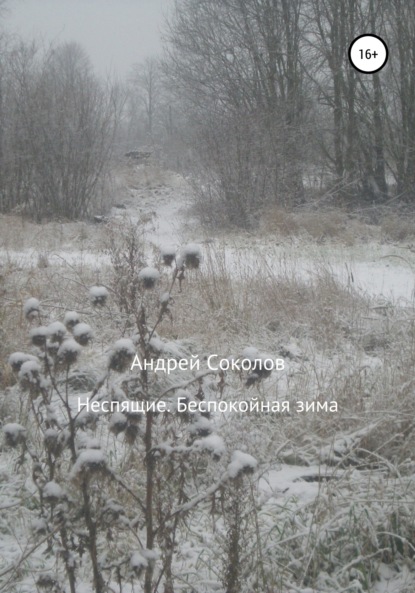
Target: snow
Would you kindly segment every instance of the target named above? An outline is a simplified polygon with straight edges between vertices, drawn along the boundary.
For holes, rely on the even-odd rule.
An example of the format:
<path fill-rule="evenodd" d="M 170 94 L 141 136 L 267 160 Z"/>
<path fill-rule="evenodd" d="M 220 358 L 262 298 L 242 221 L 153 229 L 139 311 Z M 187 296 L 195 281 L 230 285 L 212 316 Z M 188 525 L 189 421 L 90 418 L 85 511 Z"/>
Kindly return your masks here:
<path fill-rule="evenodd" d="M 89 292 L 91 297 L 95 298 L 100 297 L 107 297 L 109 293 L 108 294 L 108 290 L 105 287 L 101 286 L 94 286 L 90 288 Z"/>
<path fill-rule="evenodd" d="M 64 491 L 59 484 L 54 481 L 50 481 L 45 484 L 42 491 L 45 498 L 46 499 L 61 499 L 66 497 L 64 496 L 66 496 Z"/>
<path fill-rule="evenodd" d="M 23 309 L 25 316 L 27 317 L 31 315 L 38 314 L 40 310 L 40 304 L 39 300 L 33 297 L 28 299 L 27 299 L 24 304 Z"/>
<path fill-rule="evenodd" d="M 182 350 L 178 345 L 176 341 L 164 341 L 156 334 L 149 340 L 149 344 L 153 351 L 159 354 L 167 355 L 178 359 L 186 357 L 187 353 Z"/>
<path fill-rule="evenodd" d="M 92 286 L 89 291 L 89 296 L 91 301 L 93 305 L 98 305 L 100 306 L 105 305 L 107 299 L 109 294 L 108 289 L 103 286 Z"/>
<path fill-rule="evenodd" d="M 400 565 L 398 571 L 385 563 L 381 562 L 378 569 L 379 576 L 379 580 L 373 584 L 373 593 L 409 593 L 415 590 L 415 581 L 413 569 L 411 567 L 404 564 Z"/>
<path fill-rule="evenodd" d="M 41 368 L 39 362 L 36 360 L 28 360 L 23 363 L 18 374 L 19 380 L 25 380 L 29 382 L 37 382 L 38 377 L 41 372 Z"/>
<path fill-rule="evenodd" d="M 155 282 L 159 280 L 160 276 L 160 275 L 159 271 L 155 268 L 151 267 L 145 267 L 139 272 L 138 276 L 142 281 L 149 280 Z"/>
<path fill-rule="evenodd" d="M 332 476 L 332 470 L 323 464 L 319 465 L 315 464 L 308 467 L 296 465 L 281 464 L 280 469 L 268 469 L 260 479 L 259 484 L 260 491 L 267 495 L 271 495 L 277 500 L 290 500 L 295 499 L 300 504 L 305 504 L 313 502 L 318 495 L 321 489 L 321 485 L 319 481 L 307 481 L 303 479 L 313 476 L 320 476 L 322 480 L 327 476 Z M 336 469 L 336 474 L 339 478 L 344 473 Z"/>
<path fill-rule="evenodd" d="M 176 255 L 177 249 L 174 245 L 172 245 L 166 244 L 168 245 L 163 245 L 160 247 L 160 251 L 162 256 L 174 256 Z"/>
<path fill-rule="evenodd" d="M 124 353 L 124 352 L 130 355 L 135 355 L 136 351 L 134 344 L 131 339 L 127 338 L 121 338 L 114 343 L 113 348 L 112 348 L 114 352 L 119 352 Z"/>
<path fill-rule="evenodd" d="M 102 469 L 106 466 L 105 456 L 102 450 L 98 449 L 85 449 L 87 450 L 82 450 L 72 468 L 71 473 L 71 477 L 75 477 L 78 474 L 88 470 L 92 471 L 96 469 Z"/>
<path fill-rule="evenodd" d="M 228 466 L 227 471 L 230 478 L 235 478 L 241 473 L 247 471 L 254 471 L 258 464 L 257 460 L 249 454 L 239 450 L 235 450 L 232 455 L 231 460 Z"/>
<path fill-rule="evenodd" d="M 111 415 L 110 421 L 109 423 L 111 428 L 115 430 L 120 431 L 124 430 L 127 424 L 127 418 L 123 413 L 119 412 L 116 412 Z"/>
<path fill-rule="evenodd" d="M 256 443 L 252 447 L 248 439 L 255 436 L 246 433 L 238 427 L 232 428 L 228 431 L 232 437 L 230 447 L 241 447 L 245 450 L 234 451 L 225 474 L 234 479 L 242 472 L 255 470 L 258 466 L 257 460 L 245 451 L 256 452 L 264 471 L 258 481 L 259 494 L 264 513 L 258 512 L 261 530 L 268 520 L 270 533 L 275 533 L 274 545 L 285 552 L 290 548 L 291 538 L 299 543 L 294 549 L 301 559 L 299 563 L 308 558 L 303 548 L 317 546 L 319 542 L 313 538 L 317 529 L 321 529 L 322 543 L 331 529 L 334 536 L 349 527 L 340 512 L 346 517 L 348 509 L 363 515 L 372 504 L 370 492 L 357 492 L 356 484 L 365 480 L 365 472 L 350 467 L 344 470 L 331 465 L 346 457 L 362 436 L 358 432 L 345 435 L 340 431 L 331 440 L 322 438 L 322 442 L 313 443 L 309 448 L 302 443 L 291 442 L 292 449 L 276 455 L 271 467 L 264 467 L 262 454 L 267 444 L 262 444 L 262 428 L 258 429 L 258 455 Z M 380 303 L 387 303 L 387 299 L 396 304 L 405 306 L 414 304 L 414 277 L 412 268 L 415 264 L 415 257 L 411 250 L 403 251 L 404 247 L 371 244 L 363 246 L 346 247 L 333 244 L 317 245 L 294 241 L 277 245 L 278 238 L 262 237 L 257 241 L 249 236 L 249 246 L 245 237 L 219 237 L 215 242 L 214 250 L 226 258 L 226 269 L 236 278 L 240 279 L 260 266 L 268 266 L 271 274 L 300 278 L 305 281 L 313 280 L 323 265 L 344 285 L 378 298 Z M 307 361 L 305 354 L 311 355 L 306 341 L 297 337 L 281 336 L 276 332 L 276 336 L 271 347 L 288 359 L 287 375 L 283 375 L 281 381 L 269 388 L 277 390 L 276 398 L 283 399 L 288 379 L 309 394 L 313 394 L 316 387 L 306 374 L 310 365 L 314 365 L 316 375 L 321 376 L 322 391 L 327 387 L 325 374 L 328 368 L 332 369 L 343 356 L 343 366 L 349 366 L 353 370 L 353 361 L 341 352 L 328 360 L 315 353 L 311 362 Z M 195 566 L 206 566 L 221 554 L 221 549 L 215 549 L 204 532 L 203 513 L 198 511 L 195 522 L 189 525 L 195 532 L 185 541 L 178 538 L 179 553 L 175 553 L 177 575 L 185 568 L 187 574 L 194 570 L 201 593 L 222 589 L 216 580 L 207 580 L 205 568 L 198 570 Z M 155 212 L 152 222 L 147 225 L 148 232 L 146 248 L 150 254 L 151 244 L 161 244 L 161 254 L 168 251 L 168 243 L 176 240 L 174 223 L 180 231 L 180 243 L 187 240 L 201 240 L 202 230 L 198 236 L 193 236 L 200 230 L 183 226 L 180 210 L 183 204 L 183 197 L 177 198 L 177 193 L 171 193 L 159 202 L 149 201 L 143 208 L 154 208 Z M 379 581 L 371 584 L 374 593 L 397 593 L 404 590 L 413 591 L 413 572 L 396 554 L 396 563 L 388 565 L 378 562 Z M 94 448 L 100 444 L 88 427 L 84 427 L 78 431 L 77 441 L 79 455 L 75 465 L 77 469 L 73 476 L 80 472 L 105 467 L 104 452 Z M 384 512 L 386 526 L 390 528 L 388 517 L 395 513 L 401 522 L 400 507 L 406 504 L 396 483 L 396 498 L 383 490 L 392 479 L 388 474 L 382 482 L 382 475 L 375 470 L 371 471 L 370 482 L 379 475 L 379 497 L 383 498 L 378 510 L 380 523 Z M 222 457 L 226 454 L 225 440 L 217 434 L 210 434 L 205 437 L 198 438 L 189 446 L 181 448 L 183 452 L 191 450 L 207 451 Z M 385 356 L 367 356 L 362 353 L 359 360 L 363 382 L 368 374 L 367 383 L 372 381 L 371 369 L 385 367 Z M 36 363 L 34 367 L 27 367 L 23 374 L 40 373 L 40 365 L 37 358 L 17 351 L 8 358 L 16 372 L 28 362 Z M 259 330 L 259 335 L 241 335 L 241 344 L 256 340 L 262 350 L 251 346 L 242 350 L 241 356 L 250 360 L 261 359 L 265 340 Z M 287 586 L 286 593 L 316 593 L 358 589 L 358 585 L 339 588 L 326 584 L 314 587 L 300 585 L 294 588 Z M 167 342 L 154 333 L 151 344 L 155 350 L 180 357 L 184 354 L 175 341 Z M 98 268 L 109 262 L 99 253 L 82 254 L 76 250 L 72 252 L 59 251 L 70 261 L 75 261 L 79 254 L 91 265 Z M 139 570 L 146 566 L 146 562 L 157 557 L 157 551 L 141 549 L 131 553 L 130 566 Z M 190 432 L 192 438 L 199 437 L 198 431 L 210 430 L 213 423 L 202 417 L 182 428 L 186 438 Z M 125 338 L 115 343 L 113 352 L 136 354 L 132 340 Z M 339 511 L 332 523 L 324 523 L 324 512 L 329 516 L 333 508 L 339 506 Z M 77 590 L 89 593 L 92 589 L 82 581 L 85 577 L 80 576 Z M 109 424 L 127 420 L 123 414 L 112 414 Z M 77 312 L 68 312 L 65 316 L 65 326 L 70 319 L 80 321 Z M 279 429 L 280 425 L 276 423 L 274 444 L 271 453 L 278 448 Z M 110 443 L 115 443 L 117 455 L 122 440 L 109 435 Z M 46 429 L 44 438 L 56 438 L 56 429 Z M 166 445 L 164 450 L 180 453 L 180 446 Z M 108 289 L 97 286 L 96 294 L 108 296 Z M 191 401 L 195 392 L 192 385 L 188 391 L 182 391 Z M 221 519 L 212 518 L 220 535 L 222 527 Z M 409 495 L 413 488 L 413 476 L 409 475 L 407 483 Z M 163 303 L 168 303 L 170 293 L 164 292 L 159 299 Z M 278 463 L 278 459 L 287 459 L 291 456 L 297 460 L 292 463 Z M 395 257 L 399 253 L 404 254 L 410 265 Z M 291 438 L 290 425 L 287 418 L 287 438 Z M 137 206 L 132 206 L 129 213 L 138 214 Z M 345 370 L 340 370 L 338 380 L 344 379 Z M 346 483 L 342 489 L 336 485 L 341 479 Z M 343 497 L 351 499 L 351 507 L 344 503 Z M 81 414 L 77 419 L 80 426 L 85 416 Z M 15 424 L 6 425 L 2 427 L 5 433 L 8 426 L 23 426 Z M 227 462 L 223 459 L 217 463 L 221 468 Z M 129 593 L 133 588 L 126 584 L 124 589 Z M 39 531 L 45 526 L 39 518 Z M 22 590 L 32 591 L 33 588 L 22 586 Z M 326 427 L 322 424 L 321 435 L 325 434 Z M 373 530 L 375 538 L 378 526 L 374 525 Z M 361 415 L 367 413 L 362 404 Z M 302 375 L 311 382 L 301 381 Z M 224 421 L 230 424 L 234 420 L 229 418 Z M 279 544 L 286 539 L 289 545 Z M 291 564 L 288 571 L 297 569 Z M 295 465 L 303 461 L 309 465 Z M 223 344 L 225 355 L 228 344 Z M 12 429 L 11 434 L 22 434 Z M 378 385 L 374 383 L 374 391 L 378 390 Z M 332 557 L 339 558 L 335 550 Z M 10 541 L 4 531 L 5 541 Z M 81 432 L 85 439 L 78 439 Z M 231 350 L 239 351 L 239 345 Z M 1 546 L 1 554 L 5 550 L 5 546 Z M 196 540 L 199 536 L 203 546 Z M 176 250 L 170 244 L 171 252 Z M 21 512 L 26 512 L 23 504 Z M 264 552 L 269 553 L 265 545 Z M 56 257 L 52 254 L 50 261 Z M 236 391 L 237 398 L 241 392 Z"/>
<path fill-rule="evenodd" d="M 20 352 L 15 352 L 10 355 L 8 361 L 9 365 L 12 367 L 15 372 L 19 371 L 23 363 L 29 361 L 33 361 L 39 363 L 38 357 L 26 353 Z"/>
<path fill-rule="evenodd" d="M 226 447 L 223 438 L 216 434 L 211 434 L 203 438 L 194 441 L 193 446 L 196 449 L 205 450 L 210 452 L 215 456 L 219 457 L 223 455 L 226 451 Z M 234 475 L 230 477 L 235 477 Z"/>
<path fill-rule="evenodd" d="M 49 428 L 44 431 L 44 439 L 47 440 L 55 440 L 57 439 L 59 435 L 58 431 L 52 428 Z"/>
<path fill-rule="evenodd" d="M 128 338 L 123 338 L 116 341 L 111 350 L 108 359 L 109 368 L 118 372 L 125 372 L 136 354 L 135 346 L 132 340 Z"/>
<path fill-rule="evenodd" d="M 93 332 L 91 328 L 88 324 L 84 323 L 77 323 L 74 327 L 72 333 L 75 338 L 80 344 L 84 345 L 88 343 L 94 336 Z"/>
<path fill-rule="evenodd" d="M 260 354 L 257 348 L 250 346 L 244 349 L 241 354 L 241 358 L 244 358 L 253 361 L 260 358 Z"/>
<path fill-rule="evenodd" d="M 91 450 L 99 450 L 101 449 L 101 445 L 98 439 L 93 437 L 88 436 L 82 433 L 78 433 L 77 443 L 77 447 L 79 451 L 88 449 Z"/>
<path fill-rule="evenodd" d="M 65 358 L 69 354 L 77 355 L 81 353 L 82 349 L 80 345 L 72 338 L 68 338 L 63 341 L 58 350 L 58 357 Z"/>
<path fill-rule="evenodd" d="M 364 293 L 381 296 L 394 302 L 402 301 L 413 302 L 415 283 L 413 271 L 415 267 L 415 254 L 406 246 L 376 243 L 348 246 L 334 243 L 320 244 L 294 238 L 290 241 L 282 242 L 273 234 L 259 239 L 249 236 L 249 247 L 244 236 L 227 236 L 214 239 L 214 249 L 225 257 L 230 268 L 238 275 L 245 269 L 251 269 L 256 265 L 267 265 L 274 274 L 291 273 L 306 279 L 315 274 L 317 265 L 329 267 L 338 279 L 346 285 L 351 282 L 352 274 L 354 287 Z M 192 220 L 187 209 L 190 198 L 190 193 L 183 180 L 175 179 L 171 176 L 169 187 L 165 186 L 157 196 L 152 189 L 142 188 L 131 191 L 131 200 L 121 217 L 118 209 L 113 209 L 113 218 L 137 220 L 144 214 L 153 212 L 152 219 L 145 226 L 146 241 L 163 249 L 183 241 L 183 236 L 191 241 L 188 245 L 200 247 L 194 240 L 202 241 L 205 234 Z M 47 256 L 53 265 L 76 265 L 80 263 L 84 266 L 101 267 L 109 263 L 109 257 L 101 253 L 74 249 L 72 244 L 70 251 L 65 247 Z M 33 250 L 19 251 L 7 251 L 7 261 L 14 258 L 19 265 L 33 265 L 39 253 Z M 92 287 L 104 291 L 107 297 L 109 292 L 103 287 Z M 33 302 L 39 306 L 39 301 L 33 298 Z M 183 223 L 186 214 L 187 226 Z"/>
<path fill-rule="evenodd" d="M 58 321 L 54 321 L 56 322 L 53 322 L 47 326 L 47 331 L 50 338 L 54 341 L 59 341 L 65 336 L 66 332 L 66 328 L 64 324 Z"/>
<path fill-rule="evenodd" d="M 148 560 L 140 553 L 136 551 L 131 556 L 130 561 L 130 565 L 132 569 L 137 570 L 148 567 Z"/>
<path fill-rule="evenodd" d="M 38 518 L 40 519 L 34 519 L 31 524 L 31 530 L 36 534 L 38 534 L 47 533 L 48 529 L 48 524 L 46 520 L 42 518 Z"/>
<path fill-rule="evenodd" d="M 73 328 L 73 332 L 72 332 L 75 337 L 80 337 L 86 335 L 88 335 L 92 336 L 92 330 L 91 328 L 88 324 L 80 322 L 82 323 L 75 324 L 77 325 Z"/>
<path fill-rule="evenodd" d="M 190 243 L 186 245 L 185 245 L 183 249 L 183 253 L 185 256 L 190 255 L 201 257 L 201 250 L 200 246 L 194 243 Z"/>
<path fill-rule="evenodd" d="M 50 334 L 49 333 L 49 328 L 48 328 L 44 326 L 40 326 L 30 330 L 29 335 L 34 344 L 38 345 L 45 344 L 47 338 Z"/>
<path fill-rule="evenodd" d="M 157 550 L 153 549 L 145 549 L 147 548 L 143 549 L 141 553 L 147 560 L 152 561 L 158 560 L 160 558 L 160 554 Z"/>
<path fill-rule="evenodd" d="M 17 423 L 8 423 L 3 426 L 2 429 L 5 434 L 17 439 L 23 434 L 26 432 L 25 428 L 21 425 Z"/>
<path fill-rule="evenodd" d="M 202 416 L 192 423 L 189 428 L 189 433 L 202 436 L 208 436 L 212 431 L 212 423 L 206 417 Z"/>
<path fill-rule="evenodd" d="M 67 311 L 64 316 L 64 325 L 67 327 L 73 327 L 77 324 L 79 323 L 79 314 L 75 311 Z"/>
<path fill-rule="evenodd" d="M 190 243 L 184 246 L 177 260 L 178 267 L 185 265 L 189 268 L 198 268 L 202 260 L 202 254 L 200 246 L 194 243 Z"/>

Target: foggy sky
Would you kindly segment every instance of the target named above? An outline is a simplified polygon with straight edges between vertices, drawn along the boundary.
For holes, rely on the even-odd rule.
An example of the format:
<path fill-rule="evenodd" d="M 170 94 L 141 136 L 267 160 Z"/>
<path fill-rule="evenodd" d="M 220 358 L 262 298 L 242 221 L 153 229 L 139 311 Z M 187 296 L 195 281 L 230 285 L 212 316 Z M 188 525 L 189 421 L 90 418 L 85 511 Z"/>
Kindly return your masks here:
<path fill-rule="evenodd" d="M 165 15 L 173 4 L 173 0 L 8 0 L 4 24 L 7 31 L 16 33 L 27 40 L 34 37 L 49 42 L 77 41 L 85 48 L 97 73 L 102 75 L 111 74 L 122 78 L 127 74 L 130 66 L 148 56 L 158 54 L 161 48 L 160 31 Z"/>

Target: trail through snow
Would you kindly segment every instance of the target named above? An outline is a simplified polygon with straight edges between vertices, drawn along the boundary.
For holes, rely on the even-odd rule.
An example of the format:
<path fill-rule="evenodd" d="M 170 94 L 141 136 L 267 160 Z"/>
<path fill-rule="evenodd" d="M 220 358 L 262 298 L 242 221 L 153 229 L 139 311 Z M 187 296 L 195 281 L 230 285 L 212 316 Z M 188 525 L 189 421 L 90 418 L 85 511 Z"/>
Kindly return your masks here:
<path fill-rule="evenodd" d="M 296 238 L 283 241 L 279 237 L 269 234 L 262 236 L 243 233 L 218 234 L 213 238 L 201 228 L 191 210 L 192 198 L 190 189 L 185 180 L 175 173 L 164 172 L 164 183 L 126 186 L 127 196 L 121 199 L 123 208 L 112 207 L 108 220 L 129 220 L 142 223 L 150 261 L 153 246 L 160 248 L 171 246 L 178 248 L 189 242 L 201 244 L 204 251 L 211 250 L 238 275 L 247 270 L 254 270 L 257 265 L 265 265 L 275 274 L 298 275 L 307 278 L 323 269 L 329 270 L 342 282 L 370 295 L 402 305 L 413 303 L 415 283 L 415 250 L 405 245 L 380 244 L 373 242 L 348 246 L 335 243 L 320 244 Z M 95 268 L 109 263 L 109 257 L 89 245 L 79 248 L 79 240 L 67 240 L 57 248 L 46 252 L 49 265 L 61 265 L 65 264 Z M 46 251 L 35 244 L 24 249 L 9 249 L 0 240 L 0 263 L 26 267 L 38 265 L 39 256 Z M 86 225 L 92 235 L 105 225 Z"/>

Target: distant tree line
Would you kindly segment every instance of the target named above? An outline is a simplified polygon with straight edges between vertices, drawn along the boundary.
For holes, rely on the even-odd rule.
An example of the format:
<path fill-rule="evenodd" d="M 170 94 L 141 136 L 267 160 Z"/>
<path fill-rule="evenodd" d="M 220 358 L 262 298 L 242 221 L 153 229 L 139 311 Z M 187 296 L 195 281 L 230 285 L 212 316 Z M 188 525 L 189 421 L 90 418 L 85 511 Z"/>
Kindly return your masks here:
<path fill-rule="evenodd" d="M 85 217 L 102 191 L 111 154 L 122 145 L 128 151 L 144 145 L 164 158 L 165 164 L 191 171 L 207 222 L 252 227 L 270 206 L 292 208 L 318 197 L 343 206 L 384 204 L 391 200 L 412 205 L 415 192 L 415 4 L 399 0 L 181 0 L 177 0 L 164 32 L 164 59 L 150 58 L 134 66 L 123 91 L 96 78 L 83 49 L 72 43 L 41 50 L 33 44 L 14 43 L 0 38 L 0 212 L 8 212 L 20 207 L 38 221 L 49 215 L 72 219 Z M 348 60 L 348 49 L 353 38 L 370 31 L 384 38 L 390 50 L 387 66 L 377 74 L 362 74 L 353 69 Z"/>
<path fill-rule="evenodd" d="M 341 204 L 384 203 L 393 196 L 410 203 L 415 199 L 415 15 L 415 4 L 400 0 L 237 0 L 177 0 L 165 34 L 166 48 L 164 72 L 189 125 L 189 141 L 198 160 L 200 177 L 204 180 L 204 200 L 212 205 L 212 215 L 241 226 L 253 226 L 261 209 L 272 204 L 289 208 L 302 203 L 310 197 L 310 177 Z M 386 67 L 377 74 L 362 74 L 353 69 L 348 60 L 348 48 L 354 37 L 371 32 L 382 36 L 391 51 Z"/>
<path fill-rule="evenodd" d="M 74 43 L 67 43 L 44 50 L 39 49 L 35 44 L 12 43 L 4 38 L 0 54 L 0 211 L 4 213 L 21 208 L 35 220 L 40 221 L 46 217 L 57 217 L 65 219 L 83 218 L 88 214 L 92 204 L 101 192 L 113 146 L 122 103 L 121 96 L 117 89 L 99 81 L 93 73 L 88 59 L 82 48 Z"/>

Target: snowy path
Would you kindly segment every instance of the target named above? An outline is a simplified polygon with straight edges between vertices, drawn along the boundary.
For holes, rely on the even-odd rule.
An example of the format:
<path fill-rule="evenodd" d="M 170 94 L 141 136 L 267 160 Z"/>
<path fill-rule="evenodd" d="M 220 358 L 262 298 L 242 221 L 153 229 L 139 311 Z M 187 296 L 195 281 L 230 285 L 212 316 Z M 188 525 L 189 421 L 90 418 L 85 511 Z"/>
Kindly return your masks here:
<path fill-rule="evenodd" d="M 226 264 L 235 275 L 240 275 L 259 266 L 266 266 L 276 274 L 300 275 L 306 278 L 324 269 L 329 270 L 342 282 L 372 296 L 386 299 L 398 304 L 413 304 L 415 281 L 415 254 L 413 250 L 402 246 L 375 243 L 359 244 L 349 247 L 334 243 L 320 244 L 295 239 L 282 241 L 279 237 L 269 234 L 262 237 L 241 233 L 211 237 L 204 232 L 190 213 L 191 194 L 184 180 L 176 174 L 164 171 L 164 183 L 125 186 L 127 194 L 122 200 L 123 208 L 112 207 L 110 219 L 125 219 L 133 221 L 142 221 L 145 239 L 149 247 L 149 258 L 151 258 L 152 246 L 172 245 L 179 247 L 188 242 L 202 243 Z M 93 240 L 79 249 L 79 241 L 68 239 L 56 249 L 44 250 L 35 243 L 23 249 L 15 249 L 0 244 L 0 263 L 22 267 L 37 266 L 40 254 L 47 253 L 48 265 L 60 265 L 66 263 L 73 265 L 95 267 L 108 263 L 108 257 L 93 247 Z M 101 232 L 103 225 L 86 225 L 91 235 Z"/>

